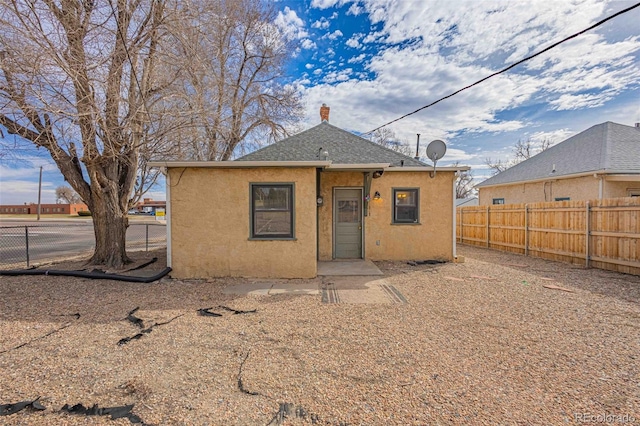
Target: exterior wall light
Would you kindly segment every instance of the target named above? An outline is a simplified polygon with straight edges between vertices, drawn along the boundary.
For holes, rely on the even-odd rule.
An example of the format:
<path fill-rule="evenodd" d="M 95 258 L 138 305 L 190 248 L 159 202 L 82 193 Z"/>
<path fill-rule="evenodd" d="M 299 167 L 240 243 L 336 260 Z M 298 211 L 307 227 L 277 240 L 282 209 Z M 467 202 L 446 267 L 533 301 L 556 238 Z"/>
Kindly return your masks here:
<path fill-rule="evenodd" d="M 374 200 L 380 200 L 381 196 L 380 192 L 378 191 L 376 191 L 374 195 Z"/>

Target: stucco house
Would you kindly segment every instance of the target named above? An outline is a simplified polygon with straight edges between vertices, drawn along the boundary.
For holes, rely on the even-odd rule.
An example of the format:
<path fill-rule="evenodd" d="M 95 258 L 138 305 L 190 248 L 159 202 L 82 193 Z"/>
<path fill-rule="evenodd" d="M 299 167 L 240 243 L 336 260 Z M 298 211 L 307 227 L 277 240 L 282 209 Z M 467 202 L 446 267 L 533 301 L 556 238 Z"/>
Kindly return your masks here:
<path fill-rule="evenodd" d="M 594 126 L 474 186 L 479 190 L 479 205 L 522 203 L 571 200 L 584 200 L 623 197 L 640 196 L 640 123 L 634 127 L 610 122 L 606 122 Z"/>
<path fill-rule="evenodd" d="M 233 161 L 211 162 L 153 162 L 154 166 L 166 168 L 168 228 L 168 261 L 176 278 L 227 276 L 296 278 L 315 278 L 319 261 L 355 259 L 386 260 L 432 259 L 453 260 L 455 256 L 455 183 L 457 171 L 465 171 L 468 167 L 438 167 L 434 177 L 432 166 L 383 147 L 329 124 L 327 106 L 321 124 Z M 198 208 L 194 210 L 194 200 L 198 201 Z"/>

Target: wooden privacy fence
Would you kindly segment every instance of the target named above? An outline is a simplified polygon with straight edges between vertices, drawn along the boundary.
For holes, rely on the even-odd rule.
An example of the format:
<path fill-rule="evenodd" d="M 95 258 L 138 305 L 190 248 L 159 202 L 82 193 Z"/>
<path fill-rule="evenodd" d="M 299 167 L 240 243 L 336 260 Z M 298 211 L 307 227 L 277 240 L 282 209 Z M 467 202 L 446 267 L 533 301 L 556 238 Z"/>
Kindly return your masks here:
<path fill-rule="evenodd" d="M 502 205 L 459 207 L 457 211 L 457 241 L 464 244 L 475 245 L 532 256 L 632 274 L 640 275 L 640 197 L 635 197 L 584 201 L 568 201 Z"/>

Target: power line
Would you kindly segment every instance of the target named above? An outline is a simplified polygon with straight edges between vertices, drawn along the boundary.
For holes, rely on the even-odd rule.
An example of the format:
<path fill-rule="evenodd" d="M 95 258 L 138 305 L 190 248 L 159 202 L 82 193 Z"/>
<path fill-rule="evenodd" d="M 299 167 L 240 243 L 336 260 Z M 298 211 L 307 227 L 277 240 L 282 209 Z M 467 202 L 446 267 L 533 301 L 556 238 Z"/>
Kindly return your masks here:
<path fill-rule="evenodd" d="M 640 6 L 640 2 L 635 4 L 612 15 L 600 21 L 585 29 L 567 37 L 564 39 L 557 42 L 538 52 L 512 64 L 505 68 L 481 79 L 450 94 L 443 97 L 429 104 L 380 126 L 372 130 L 362 134 L 363 135 L 370 134 L 393 123 L 401 120 L 416 113 L 432 106 L 461 92 L 477 85 L 495 76 L 503 73 L 522 63 L 534 58 L 552 49 L 565 42 L 577 37 L 582 34 L 595 28 L 616 17 L 632 10 Z"/>

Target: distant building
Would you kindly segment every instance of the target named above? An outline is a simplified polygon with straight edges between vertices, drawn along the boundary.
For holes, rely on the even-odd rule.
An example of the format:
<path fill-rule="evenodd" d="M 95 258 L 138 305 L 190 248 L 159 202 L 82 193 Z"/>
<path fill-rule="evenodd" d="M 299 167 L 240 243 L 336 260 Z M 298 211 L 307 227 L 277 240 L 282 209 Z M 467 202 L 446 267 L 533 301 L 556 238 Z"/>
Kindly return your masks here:
<path fill-rule="evenodd" d="M 87 205 L 78 203 L 80 204 L 40 204 L 40 213 L 43 214 L 76 215 L 81 211 L 88 211 Z M 34 203 L 26 203 L 22 205 L 0 205 L 0 214 L 38 214 L 38 205 Z"/>
<path fill-rule="evenodd" d="M 456 199 L 456 207 L 460 207 L 475 206 L 479 205 L 478 197 L 467 197 L 469 198 L 464 198 Z"/>
<path fill-rule="evenodd" d="M 133 211 L 139 214 L 155 214 L 156 210 L 160 208 L 162 209 L 166 209 L 166 201 L 155 201 L 150 198 L 144 198 L 142 202 L 140 202 L 134 207 Z"/>
<path fill-rule="evenodd" d="M 640 123 L 633 127 L 610 122 L 605 122 L 592 127 L 494 176 L 475 186 L 479 191 L 480 205 L 526 203 L 551 201 L 582 200 L 640 196 Z"/>

